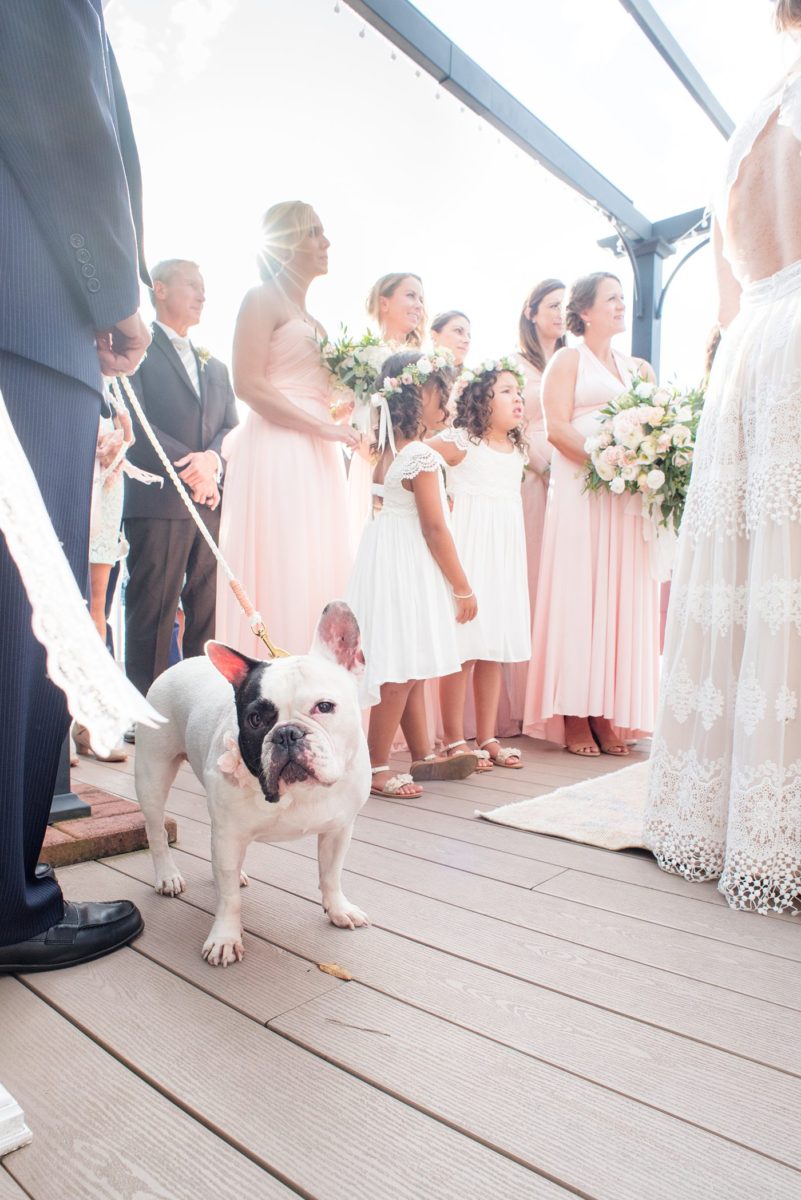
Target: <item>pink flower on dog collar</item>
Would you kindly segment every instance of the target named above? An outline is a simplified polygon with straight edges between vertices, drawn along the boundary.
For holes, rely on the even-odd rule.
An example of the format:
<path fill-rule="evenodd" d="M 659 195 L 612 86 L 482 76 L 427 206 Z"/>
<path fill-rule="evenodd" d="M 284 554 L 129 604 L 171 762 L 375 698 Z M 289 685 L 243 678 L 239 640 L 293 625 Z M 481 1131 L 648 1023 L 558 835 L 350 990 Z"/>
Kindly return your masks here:
<path fill-rule="evenodd" d="M 224 775 L 230 776 L 239 787 L 250 788 L 257 785 L 257 780 L 247 768 L 243 761 L 237 739 L 229 732 L 224 738 L 224 744 L 227 750 L 217 759 L 217 766 Z"/>

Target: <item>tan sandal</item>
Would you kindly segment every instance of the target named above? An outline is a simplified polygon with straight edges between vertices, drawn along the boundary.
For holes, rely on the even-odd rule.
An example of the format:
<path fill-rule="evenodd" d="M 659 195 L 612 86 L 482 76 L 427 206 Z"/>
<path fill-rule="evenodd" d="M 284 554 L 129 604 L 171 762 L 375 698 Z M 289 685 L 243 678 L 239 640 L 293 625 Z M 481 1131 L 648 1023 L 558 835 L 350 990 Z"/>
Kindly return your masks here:
<path fill-rule="evenodd" d="M 476 760 L 475 766 L 475 770 L 478 774 L 492 769 L 492 763 L 489 755 L 487 751 L 480 749 L 472 750 L 464 739 L 445 745 L 444 749 L 447 755 L 453 759 L 461 759 L 468 755 Z M 466 747 L 466 750 L 457 750 L 461 746 Z M 458 753 L 450 753 L 454 751 L 458 751 Z"/>
<path fill-rule="evenodd" d="M 506 769 L 522 769 L 523 765 L 521 752 L 515 748 L 502 746 L 496 736 L 479 743 L 479 747 L 482 751 L 489 745 L 493 743 L 497 744 L 499 748 L 496 755 L 489 754 L 491 760 L 493 764 Z"/>
<path fill-rule="evenodd" d="M 128 754 L 121 746 L 114 749 L 107 755 L 102 755 L 93 750 L 90 743 L 89 732 L 87 728 L 78 722 L 74 722 L 71 729 L 71 734 L 78 754 L 88 757 L 93 755 L 99 762 L 127 762 Z"/>
<path fill-rule="evenodd" d="M 468 750 L 460 754 L 452 755 L 447 753 L 450 749 L 463 743 L 454 743 L 450 746 L 446 746 L 446 756 L 442 757 L 432 753 L 412 763 L 410 768 L 411 776 L 415 781 L 437 781 L 460 780 L 466 778 L 478 768 L 478 757 L 476 753 Z"/>
<path fill-rule="evenodd" d="M 587 757 L 596 757 L 600 755 L 599 747 L 595 741 L 591 743 L 582 743 L 566 744 L 565 748 L 567 752 L 578 756 Z"/>
<path fill-rule="evenodd" d="M 402 789 L 406 786 L 415 784 L 411 774 L 400 773 L 389 778 L 382 787 L 371 785 L 370 794 L 379 797 L 394 797 L 410 799 L 417 798 L 422 794 L 423 788 L 418 788 L 413 792 L 402 793 Z M 372 767 L 370 772 L 374 775 L 390 769 L 388 764 Z"/>

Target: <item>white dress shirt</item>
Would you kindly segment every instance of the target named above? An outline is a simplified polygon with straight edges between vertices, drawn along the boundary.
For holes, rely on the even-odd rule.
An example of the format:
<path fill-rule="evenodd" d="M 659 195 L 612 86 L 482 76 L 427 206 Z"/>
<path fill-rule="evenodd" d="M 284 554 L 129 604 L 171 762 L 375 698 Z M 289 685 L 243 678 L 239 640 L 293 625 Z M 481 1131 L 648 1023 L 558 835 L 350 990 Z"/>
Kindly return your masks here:
<path fill-rule="evenodd" d="M 181 359 L 196 393 L 200 396 L 200 380 L 197 360 L 189 339 L 180 335 L 176 330 L 159 321 L 155 321 L 167 336 Z M 222 476 L 222 462 L 220 456 L 212 450 L 217 463 L 216 480 L 218 483 Z"/>

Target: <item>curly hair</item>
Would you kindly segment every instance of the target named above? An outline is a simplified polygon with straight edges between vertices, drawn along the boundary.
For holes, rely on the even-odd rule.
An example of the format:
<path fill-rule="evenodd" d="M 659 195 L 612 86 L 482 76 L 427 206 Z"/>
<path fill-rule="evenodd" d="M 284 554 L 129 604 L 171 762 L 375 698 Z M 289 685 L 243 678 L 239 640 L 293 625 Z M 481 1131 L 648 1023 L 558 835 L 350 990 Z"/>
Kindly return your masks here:
<path fill-rule="evenodd" d="M 576 336 L 583 336 L 586 327 L 580 313 L 591 308 L 595 301 L 600 283 L 605 279 L 612 279 L 619 283 L 619 278 L 610 272 L 599 271 L 589 274 L 578 279 L 571 285 L 567 299 L 565 315 L 565 321 L 568 331 Z"/>
<path fill-rule="evenodd" d="M 464 387 L 456 402 L 456 411 L 453 422 L 454 428 L 465 428 L 471 441 L 477 444 L 483 439 L 489 430 L 492 412 L 492 402 L 495 386 L 502 371 L 488 371 L 478 375 Z M 509 431 L 507 437 L 514 447 L 524 453 L 526 444 L 521 424 Z"/>
<path fill-rule="evenodd" d="M 451 368 L 432 372 L 424 385 L 401 384 L 400 389 L 386 398 L 394 431 L 402 437 L 411 440 L 419 437 L 426 431 L 422 420 L 423 408 L 422 388 L 430 383 L 437 387 L 439 394 L 439 406 L 444 420 L 447 415 L 447 403 L 453 376 Z M 410 350 L 396 353 L 386 360 L 375 382 L 376 390 L 383 388 L 387 380 L 393 379 L 400 380 L 406 368 L 426 357 L 419 351 Z M 372 446 L 374 453 L 377 448 L 377 441 Z"/>

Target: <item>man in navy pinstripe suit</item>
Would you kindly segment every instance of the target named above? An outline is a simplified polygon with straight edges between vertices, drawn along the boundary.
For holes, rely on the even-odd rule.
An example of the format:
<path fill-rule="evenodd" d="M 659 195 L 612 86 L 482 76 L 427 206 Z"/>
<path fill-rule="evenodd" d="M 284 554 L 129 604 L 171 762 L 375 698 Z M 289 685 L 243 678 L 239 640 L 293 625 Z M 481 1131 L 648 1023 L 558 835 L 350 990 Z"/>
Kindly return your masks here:
<path fill-rule="evenodd" d="M 150 337 L 138 314 L 141 184 L 129 116 L 116 66 L 106 39 L 100 0 L 4 0 L 0 6 L 0 389 L 68 559 L 82 588 L 87 578 L 90 492 L 100 402 L 101 374 L 132 373 L 145 352 Z M 65 904 L 54 877 L 36 871 L 68 717 L 62 693 L 46 680 L 44 652 L 31 633 L 29 605 L 4 541 L 0 538 L 0 971 L 50 969 L 94 958 L 130 941 L 142 928 L 141 916 L 131 902 Z"/>

